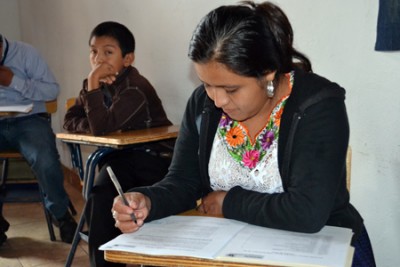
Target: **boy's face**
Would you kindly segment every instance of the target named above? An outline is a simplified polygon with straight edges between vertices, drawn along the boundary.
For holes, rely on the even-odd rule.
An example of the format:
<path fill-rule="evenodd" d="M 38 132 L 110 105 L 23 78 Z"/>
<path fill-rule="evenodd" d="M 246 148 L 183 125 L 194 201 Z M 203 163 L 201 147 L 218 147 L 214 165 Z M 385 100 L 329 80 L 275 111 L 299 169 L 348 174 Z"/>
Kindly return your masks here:
<path fill-rule="evenodd" d="M 122 56 L 122 52 L 120 48 L 119 43 L 114 38 L 106 36 L 102 36 L 98 37 L 94 36 L 90 41 L 90 61 L 92 69 L 96 68 L 99 65 L 106 63 L 112 66 L 116 72 L 121 72 L 122 68 L 130 66 L 133 62 L 134 56 L 132 52 L 125 55 L 125 57 Z"/>

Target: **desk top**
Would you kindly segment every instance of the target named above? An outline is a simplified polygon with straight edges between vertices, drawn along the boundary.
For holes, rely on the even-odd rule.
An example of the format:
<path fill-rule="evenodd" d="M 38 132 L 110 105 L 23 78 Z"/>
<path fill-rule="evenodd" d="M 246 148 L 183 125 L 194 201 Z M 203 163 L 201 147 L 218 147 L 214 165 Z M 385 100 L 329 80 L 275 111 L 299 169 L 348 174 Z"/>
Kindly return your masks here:
<path fill-rule="evenodd" d="M 65 142 L 88 145 L 101 146 L 112 147 L 117 148 L 129 145 L 144 143 L 163 140 L 173 138 L 177 138 L 179 130 L 179 125 L 172 125 L 168 126 L 149 128 L 122 132 L 118 132 L 112 133 L 102 136 L 94 136 L 90 134 L 64 133 L 57 133 L 56 136 L 59 139 Z"/>

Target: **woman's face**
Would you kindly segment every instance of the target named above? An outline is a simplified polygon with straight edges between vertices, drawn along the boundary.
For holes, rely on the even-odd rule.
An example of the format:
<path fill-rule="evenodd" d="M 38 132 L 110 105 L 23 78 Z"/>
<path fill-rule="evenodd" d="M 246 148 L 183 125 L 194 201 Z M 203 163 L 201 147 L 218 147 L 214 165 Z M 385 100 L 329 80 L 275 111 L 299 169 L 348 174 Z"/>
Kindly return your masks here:
<path fill-rule="evenodd" d="M 229 70 L 225 65 L 214 61 L 202 64 L 198 63 L 194 64 L 197 75 L 204 85 L 208 96 L 212 99 L 217 107 L 220 108 L 231 118 L 238 121 L 244 122 L 258 115 L 263 109 L 268 99 L 265 88 L 258 79 L 239 75 Z M 269 78 L 267 74 L 266 79 Z"/>

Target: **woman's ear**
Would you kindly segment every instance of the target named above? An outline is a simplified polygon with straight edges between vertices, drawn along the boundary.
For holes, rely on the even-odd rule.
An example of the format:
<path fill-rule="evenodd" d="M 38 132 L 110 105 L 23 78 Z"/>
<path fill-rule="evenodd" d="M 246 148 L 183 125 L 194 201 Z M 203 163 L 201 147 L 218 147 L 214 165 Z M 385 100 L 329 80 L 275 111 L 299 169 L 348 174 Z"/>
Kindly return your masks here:
<path fill-rule="evenodd" d="M 133 64 L 135 57 L 134 53 L 132 51 L 131 53 L 127 53 L 124 58 L 123 60 L 124 64 L 124 67 L 127 67 Z"/>
<path fill-rule="evenodd" d="M 276 71 L 271 71 L 273 72 L 269 72 L 264 75 L 264 77 L 265 81 L 269 82 L 270 81 L 274 81 L 276 73 Z"/>

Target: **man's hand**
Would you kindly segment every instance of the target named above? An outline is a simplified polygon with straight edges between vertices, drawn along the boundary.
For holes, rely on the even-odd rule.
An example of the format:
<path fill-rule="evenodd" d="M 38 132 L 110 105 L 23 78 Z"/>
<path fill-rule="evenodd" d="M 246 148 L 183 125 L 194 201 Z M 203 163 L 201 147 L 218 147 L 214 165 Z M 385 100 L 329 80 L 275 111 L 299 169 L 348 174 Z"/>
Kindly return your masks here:
<path fill-rule="evenodd" d="M 11 69 L 5 66 L 0 66 L 0 85 L 8 87 L 11 84 L 14 74 L 11 70 Z"/>

